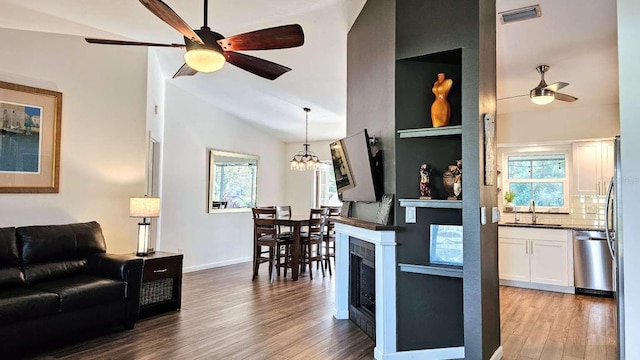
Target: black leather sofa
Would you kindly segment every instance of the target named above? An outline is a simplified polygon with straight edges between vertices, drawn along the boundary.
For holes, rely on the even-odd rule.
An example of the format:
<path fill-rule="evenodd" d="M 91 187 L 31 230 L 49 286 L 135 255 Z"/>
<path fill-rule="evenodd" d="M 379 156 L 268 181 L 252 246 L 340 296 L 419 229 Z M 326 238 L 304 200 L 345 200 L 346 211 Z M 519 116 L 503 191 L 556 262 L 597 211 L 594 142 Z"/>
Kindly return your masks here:
<path fill-rule="evenodd" d="M 27 353 L 37 348 L 61 341 L 67 342 L 89 330 L 114 327 L 120 324 L 126 329 L 132 329 L 138 316 L 143 261 L 135 256 L 106 254 L 106 246 L 100 225 L 96 222 L 73 224 L 0 228 L 0 358 Z"/>

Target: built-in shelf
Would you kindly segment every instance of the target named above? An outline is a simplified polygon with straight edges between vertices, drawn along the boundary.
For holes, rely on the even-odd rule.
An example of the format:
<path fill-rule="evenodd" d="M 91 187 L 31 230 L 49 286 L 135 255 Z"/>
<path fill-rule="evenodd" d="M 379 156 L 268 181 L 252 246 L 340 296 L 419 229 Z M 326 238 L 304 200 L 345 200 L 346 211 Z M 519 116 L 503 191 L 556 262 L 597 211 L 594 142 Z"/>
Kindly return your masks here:
<path fill-rule="evenodd" d="M 411 199 L 399 199 L 400 205 L 402 207 L 414 207 L 437 208 L 462 209 L 462 200 L 433 200 Z"/>
<path fill-rule="evenodd" d="M 447 126 L 435 128 L 423 128 L 411 129 L 399 130 L 397 131 L 401 138 L 431 137 L 443 136 L 456 135 L 462 135 L 462 128 L 461 124 L 456 126 Z"/>
<path fill-rule="evenodd" d="M 421 265 L 401 263 L 399 265 L 402 272 L 416 273 L 421 274 L 449 277 L 463 278 L 463 266 L 446 265 L 436 264 L 425 265 Z"/>

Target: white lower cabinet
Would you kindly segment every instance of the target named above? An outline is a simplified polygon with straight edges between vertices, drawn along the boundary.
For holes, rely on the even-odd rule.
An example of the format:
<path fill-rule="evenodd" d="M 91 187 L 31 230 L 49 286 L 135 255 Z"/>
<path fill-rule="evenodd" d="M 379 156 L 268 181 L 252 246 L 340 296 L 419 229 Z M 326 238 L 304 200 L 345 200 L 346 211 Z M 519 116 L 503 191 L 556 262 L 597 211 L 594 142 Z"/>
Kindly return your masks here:
<path fill-rule="evenodd" d="M 507 285 L 565 292 L 573 292 L 573 270 L 572 231 L 563 229 L 528 228 L 524 227 L 499 227 L 499 276 L 502 284 Z"/>

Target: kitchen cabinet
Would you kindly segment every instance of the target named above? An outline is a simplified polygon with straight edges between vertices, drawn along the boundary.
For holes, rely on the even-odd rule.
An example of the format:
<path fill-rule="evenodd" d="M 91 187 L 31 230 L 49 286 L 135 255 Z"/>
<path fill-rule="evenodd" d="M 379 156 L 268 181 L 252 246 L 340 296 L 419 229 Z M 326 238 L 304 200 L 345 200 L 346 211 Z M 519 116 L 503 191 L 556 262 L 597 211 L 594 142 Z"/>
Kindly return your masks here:
<path fill-rule="evenodd" d="M 566 292 L 573 292 L 573 256 L 571 237 L 571 230 L 559 229 L 549 229 L 518 227 L 508 227 L 500 226 L 499 231 L 499 275 L 501 284 L 520 287 Z"/>
<path fill-rule="evenodd" d="M 582 142 L 573 144 L 573 195 L 606 195 L 607 187 L 613 174 L 613 141 L 598 141 L 596 142 Z"/>

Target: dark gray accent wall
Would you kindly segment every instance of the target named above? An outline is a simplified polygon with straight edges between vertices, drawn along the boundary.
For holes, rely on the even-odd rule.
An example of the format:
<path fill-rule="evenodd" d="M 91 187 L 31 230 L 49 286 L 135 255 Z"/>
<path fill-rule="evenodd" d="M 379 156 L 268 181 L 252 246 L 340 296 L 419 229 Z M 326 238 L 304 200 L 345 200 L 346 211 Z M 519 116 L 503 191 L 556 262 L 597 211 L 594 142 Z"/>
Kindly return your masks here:
<path fill-rule="evenodd" d="M 394 93 L 395 25 L 395 0 L 368 0 L 348 34 L 347 65 L 347 135 L 352 135 L 366 128 L 370 136 L 375 135 L 378 140 L 377 148 L 383 151 L 383 169 L 384 193 L 395 193 L 395 121 L 394 112 L 395 102 Z M 374 221 L 379 204 L 380 203 L 355 203 L 352 207 L 352 216 L 360 219 Z"/>
<path fill-rule="evenodd" d="M 497 205 L 496 186 L 484 186 L 484 145 L 482 113 L 495 114 L 495 0 L 462 1 L 418 0 L 368 0 L 348 36 L 347 133 L 351 134 L 366 128 L 381 139 L 380 147 L 384 150 L 384 192 L 396 194 L 396 198 L 418 198 L 419 166 L 423 161 L 433 165 L 433 198 L 445 198 L 441 173 L 456 159 L 463 158 L 463 209 L 440 209 L 418 208 L 416 224 L 404 223 L 405 209 L 395 204 L 395 216 L 398 263 L 429 265 L 429 224 L 464 225 L 464 257 L 463 278 L 397 272 L 397 318 L 399 351 L 464 346 L 466 359 L 489 359 L 500 345 L 499 297 L 497 259 L 497 226 L 491 223 L 491 208 Z M 400 139 L 395 130 L 426 127 L 431 127 L 429 110 L 433 99 L 431 88 L 438 72 L 445 72 L 455 83 L 448 97 L 452 107 L 451 125 L 462 125 L 462 135 L 408 139 Z M 356 207 L 356 217 L 367 219 L 372 208 L 359 203 Z M 480 225 L 480 207 L 487 209 L 488 224 Z"/>

